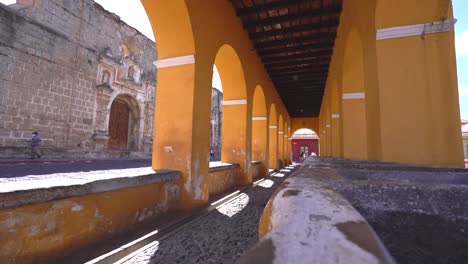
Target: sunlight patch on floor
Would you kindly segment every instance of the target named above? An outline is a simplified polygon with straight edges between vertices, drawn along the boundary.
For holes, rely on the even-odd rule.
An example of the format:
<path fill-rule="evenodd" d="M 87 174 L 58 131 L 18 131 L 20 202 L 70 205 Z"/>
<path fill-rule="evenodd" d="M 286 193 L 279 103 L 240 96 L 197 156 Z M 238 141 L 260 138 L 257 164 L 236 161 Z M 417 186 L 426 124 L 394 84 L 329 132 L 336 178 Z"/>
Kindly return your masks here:
<path fill-rule="evenodd" d="M 271 175 L 273 177 L 277 177 L 281 178 L 285 176 L 285 174 L 283 173 L 275 173 Z"/>
<path fill-rule="evenodd" d="M 216 209 L 218 212 L 229 217 L 231 217 L 235 215 L 241 211 L 248 205 L 249 201 L 249 197 L 247 194 L 243 193 L 228 203 L 218 207 Z"/>
<path fill-rule="evenodd" d="M 271 188 L 274 184 L 275 183 L 271 180 L 267 179 L 258 184 L 258 186 L 260 186 L 266 188 Z"/>

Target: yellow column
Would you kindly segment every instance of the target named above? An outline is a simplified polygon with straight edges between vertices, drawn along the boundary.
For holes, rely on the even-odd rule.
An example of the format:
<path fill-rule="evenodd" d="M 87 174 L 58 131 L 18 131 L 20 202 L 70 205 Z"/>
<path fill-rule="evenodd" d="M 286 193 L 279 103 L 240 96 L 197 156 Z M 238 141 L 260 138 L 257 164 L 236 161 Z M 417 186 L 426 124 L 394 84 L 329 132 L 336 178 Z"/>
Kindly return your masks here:
<path fill-rule="evenodd" d="M 342 157 L 341 150 L 341 140 L 340 136 L 341 124 L 340 120 L 341 112 L 341 103 L 340 92 L 336 86 L 331 86 L 331 92 L 332 96 L 331 105 L 331 113 L 330 115 L 332 131 L 331 132 L 332 144 L 331 155 L 335 157 Z"/>
<path fill-rule="evenodd" d="M 284 137 L 284 162 L 285 166 L 289 165 L 289 155 L 290 157 L 289 151 L 289 147 L 288 149 L 289 143 L 288 136 L 285 132 Z"/>
<path fill-rule="evenodd" d="M 278 163 L 278 130 L 277 125 L 270 125 L 269 128 L 269 168 L 271 169 L 275 169 L 279 168 Z"/>
<path fill-rule="evenodd" d="M 327 135 L 327 144 L 326 149 L 328 157 L 329 156 L 333 156 L 332 149 L 333 140 L 332 133 L 332 127 L 330 110 L 331 106 L 330 105 L 330 96 L 327 96 L 326 109 L 324 118 L 325 122 L 325 130 Z"/>
<path fill-rule="evenodd" d="M 292 145 L 291 147 L 291 142 L 290 138 L 292 137 L 291 132 L 291 124 L 288 128 L 288 135 L 286 139 L 287 139 L 287 146 L 288 154 L 287 161 L 288 159 L 288 164 L 292 164 L 292 156 L 291 152 L 292 148 L 291 150 Z"/>
<path fill-rule="evenodd" d="M 368 138 L 366 112 L 366 96 L 364 66 L 363 47 L 361 38 L 357 30 L 352 30 L 348 35 L 345 50 L 343 68 L 342 108 L 343 150 L 343 155 L 345 158 L 358 159 L 368 159 Z"/>
<path fill-rule="evenodd" d="M 250 166 L 250 161 L 247 160 L 246 139 L 246 125 L 247 107 L 246 100 L 231 100 L 229 101 L 223 101 L 223 113 L 222 136 L 222 148 L 221 161 L 227 163 L 236 163 L 240 165 L 241 171 L 238 184 L 245 185 L 252 183 L 251 175 L 248 175 L 247 170 Z"/>
<path fill-rule="evenodd" d="M 196 103 L 194 99 L 195 90 L 194 80 L 195 64 L 184 65 L 158 69 L 158 84 L 156 105 L 154 133 L 153 156 L 153 169 L 173 169 L 182 171 L 179 207 L 185 209 L 190 209 L 205 204 L 208 200 L 209 196 L 205 178 L 208 174 L 208 166 L 209 144 L 205 144 L 209 141 L 209 107 L 206 109 L 198 109 L 194 107 Z M 199 126 L 198 131 L 202 133 L 195 134 L 194 124 L 193 119 L 207 122 L 205 126 Z M 204 139 L 203 134 L 208 135 Z M 181 98 L 180 94 L 186 95 Z"/>
<path fill-rule="evenodd" d="M 463 157 L 458 96 L 454 36 L 451 1 L 427 0 L 423 4 L 415 0 L 379 1 L 376 14 L 378 78 L 380 98 L 382 152 L 383 160 L 434 166 L 454 166 L 463 167 Z"/>
<path fill-rule="evenodd" d="M 259 175 L 266 175 L 266 167 L 267 161 L 266 163 L 267 143 L 267 116 L 256 116 L 252 118 L 252 161 L 262 161 L 262 167 Z"/>
<path fill-rule="evenodd" d="M 278 131 L 278 164 L 280 168 L 284 167 L 283 156 L 284 158 L 283 146 L 284 148 L 284 131 Z"/>

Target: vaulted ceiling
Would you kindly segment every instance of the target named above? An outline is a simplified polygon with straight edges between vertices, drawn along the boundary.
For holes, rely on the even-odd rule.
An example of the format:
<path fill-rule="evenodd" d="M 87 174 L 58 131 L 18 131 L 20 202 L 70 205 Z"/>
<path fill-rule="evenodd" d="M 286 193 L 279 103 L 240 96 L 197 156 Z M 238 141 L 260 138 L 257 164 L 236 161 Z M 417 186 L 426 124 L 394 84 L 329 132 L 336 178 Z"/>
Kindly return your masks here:
<path fill-rule="evenodd" d="M 342 6 L 342 0 L 231 0 L 255 48 L 289 112 L 292 117 L 315 117 L 319 114 L 335 40 Z"/>

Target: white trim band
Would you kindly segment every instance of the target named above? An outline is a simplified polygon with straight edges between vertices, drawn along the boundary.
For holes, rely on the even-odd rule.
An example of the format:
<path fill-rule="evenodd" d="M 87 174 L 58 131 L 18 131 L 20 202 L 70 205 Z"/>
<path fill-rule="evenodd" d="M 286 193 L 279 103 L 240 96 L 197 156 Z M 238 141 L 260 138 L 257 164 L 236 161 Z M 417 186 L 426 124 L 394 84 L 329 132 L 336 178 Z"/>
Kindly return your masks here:
<path fill-rule="evenodd" d="M 358 99 L 364 99 L 365 97 L 365 93 L 343 93 L 342 98 L 343 100 Z"/>
<path fill-rule="evenodd" d="M 277 129 L 279 127 L 275 126 L 269 126 L 270 129 Z"/>
<path fill-rule="evenodd" d="M 153 63 L 158 69 L 172 67 L 177 66 L 190 64 L 194 64 L 195 63 L 195 59 L 194 55 L 185 55 L 187 56 L 183 56 L 170 58 L 154 61 Z"/>
<path fill-rule="evenodd" d="M 247 104 L 247 100 L 245 99 L 242 99 L 238 100 L 234 100 L 222 101 L 222 105 L 224 106 L 233 105 L 245 105 Z"/>
<path fill-rule="evenodd" d="M 252 121 L 266 121 L 267 119 L 267 117 L 259 116 L 255 117 L 252 117 Z"/>
<path fill-rule="evenodd" d="M 332 114 L 331 117 L 333 119 L 339 119 L 340 117 L 340 115 L 338 114 Z"/>
<path fill-rule="evenodd" d="M 289 137 L 287 136 L 289 135 L 284 135 L 285 138 Z"/>
<path fill-rule="evenodd" d="M 278 131 L 278 134 L 284 134 L 284 132 L 282 131 Z"/>
<path fill-rule="evenodd" d="M 411 36 L 416 36 L 434 33 L 447 32 L 451 30 L 454 26 L 457 21 L 456 19 L 446 19 L 448 20 L 437 21 L 428 23 L 412 25 L 387 28 L 377 30 L 376 39 L 379 40 L 399 38 Z"/>
<path fill-rule="evenodd" d="M 326 124 L 326 128 L 330 128 L 332 126 L 330 124 Z"/>

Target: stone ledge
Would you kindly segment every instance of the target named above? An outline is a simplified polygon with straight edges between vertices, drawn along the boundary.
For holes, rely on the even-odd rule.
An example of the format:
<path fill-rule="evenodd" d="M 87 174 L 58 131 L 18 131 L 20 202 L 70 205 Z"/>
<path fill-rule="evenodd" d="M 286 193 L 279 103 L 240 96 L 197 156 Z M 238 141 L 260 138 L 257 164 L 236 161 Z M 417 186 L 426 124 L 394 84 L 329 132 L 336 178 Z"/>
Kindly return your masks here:
<path fill-rule="evenodd" d="M 239 164 L 235 164 L 216 162 L 210 162 L 209 166 L 209 171 L 210 173 L 213 172 L 226 170 L 230 170 L 238 168 L 240 168 L 240 166 Z"/>
<path fill-rule="evenodd" d="M 309 177 L 301 177 L 301 172 L 310 176 L 309 168 L 302 168 L 283 183 L 275 194 L 270 200 L 259 224 L 260 235 L 264 235 L 261 241 L 250 251 L 240 259 L 238 263 L 374 263 L 396 263 L 372 228 L 361 214 L 342 196 L 336 192 L 327 184 Z"/>
<path fill-rule="evenodd" d="M 104 175 L 105 179 L 96 179 L 94 174 L 89 174 L 88 177 L 81 177 L 78 179 L 67 179 L 72 183 L 58 184 L 46 186 L 47 181 L 55 180 L 52 178 L 37 184 L 36 188 L 30 188 L 36 185 L 34 180 L 29 180 L 29 185 L 23 183 L 28 181 L 28 180 L 22 181 L 22 179 L 28 177 L 19 178 L 17 182 L 9 183 L 0 183 L 0 210 L 56 200 L 64 199 L 79 196 L 83 196 L 98 193 L 107 192 L 152 184 L 178 180 L 181 178 L 181 172 L 172 170 L 163 170 L 153 171 L 148 169 L 145 170 L 131 171 L 128 175 L 123 175 L 111 177 Z"/>

